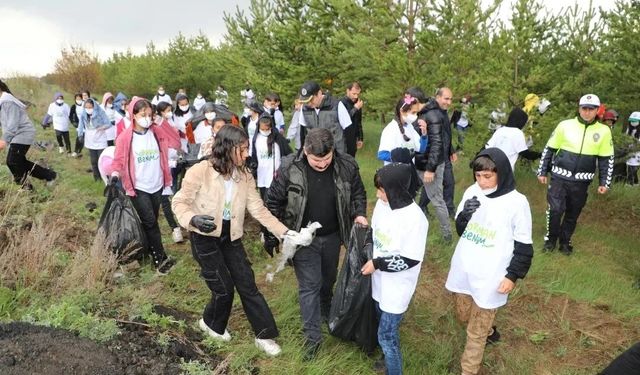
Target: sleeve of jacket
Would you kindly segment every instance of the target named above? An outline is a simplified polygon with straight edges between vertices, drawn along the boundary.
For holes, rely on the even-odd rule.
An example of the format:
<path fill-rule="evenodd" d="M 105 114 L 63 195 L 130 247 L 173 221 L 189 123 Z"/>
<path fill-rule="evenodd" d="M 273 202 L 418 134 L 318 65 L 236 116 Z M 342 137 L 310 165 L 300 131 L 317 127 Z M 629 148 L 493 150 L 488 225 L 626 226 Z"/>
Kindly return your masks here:
<path fill-rule="evenodd" d="M 514 240 L 514 249 L 513 256 L 509 265 L 507 268 L 507 273 L 505 277 L 514 282 L 518 279 L 523 279 L 528 272 L 531 265 L 533 254 L 533 248 L 532 244 L 525 244 Z"/>
<path fill-rule="evenodd" d="M 20 118 L 19 107 L 13 103 L 7 102 L 2 105 L 2 107 L 0 110 L 0 124 L 2 124 L 2 138 L 6 143 L 10 144 L 12 140 L 17 134 L 19 123 L 18 119 Z"/>
<path fill-rule="evenodd" d="M 285 225 L 280 222 L 266 207 L 257 190 L 255 180 L 251 174 L 247 174 L 248 193 L 247 194 L 246 206 L 248 211 L 257 221 L 268 229 L 271 233 L 275 234 L 278 238 L 282 238 L 288 229 Z"/>
<path fill-rule="evenodd" d="M 612 136 L 610 131 L 606 133 L 606 135 L 601 144 L 598 154 L 599 183 L 599 186 L 604 186 L 609 189 L 612 181 L 614 164 L 615 153 Z"/>
<path fill-rule="evenodd" d="M 292 155 L 283 159 L 280 167 L 267 192 L 265 204 L 272 214 L 282 221 L 284 218 L 284 213 L 287 203 L 287 188 L 289 176 L 289 168 L 291 164 Z"/>
<path fill-rule="evenodd" d="M 180 190 L 178 190 L 171 200 L 171 206 L 177 220 L 180 225 L 187 230 L 192 230 L 190 222 L 195 214 L 193 208 L 196 195 L 202 186 L 203 176 L 203 172 L 206 168 L 206 164 L 198 163 L 187 170 L 182 182 Z"/>
<path fill-rule="evenodd" d="M 351 179 L 351 199 L 352 219 L 358 216 L 362 216 L 366 217 L 367 214 L 366 209 L 367 202 L 366 191 L 359 172 L 359 168 L 357 162 L 355 162 L 355 159 L 352 159 L 353 166 L 353 175 Z"/>
<path fill-rule="evenodd" d="M 429 111 L 421 118 L 427 122 L 427 132 L 430 144 L 427 157 L 426 170 L 434 173 L 438 165 L 441 150 L 442 150 L 443 141 L 442 136 L 442 120 L 436 115 L 435 111 Z"/>

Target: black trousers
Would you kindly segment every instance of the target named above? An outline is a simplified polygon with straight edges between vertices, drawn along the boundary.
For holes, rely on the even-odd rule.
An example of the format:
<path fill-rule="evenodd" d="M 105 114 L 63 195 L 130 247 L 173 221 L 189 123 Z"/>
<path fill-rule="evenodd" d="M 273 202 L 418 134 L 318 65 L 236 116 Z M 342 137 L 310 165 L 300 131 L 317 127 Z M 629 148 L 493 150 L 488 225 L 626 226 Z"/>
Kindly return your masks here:
<path fill-rule="evenodd" d="M 638 171 L 640 167 L 636 166 L 627 166 L 627 183 L 631 185 L 636 185 L 639 183 L 638 172 Z"/>
<path fill-rule="evenodd" d="M 54 180 L 57 175 L 53 170 L 41 167 L 41 166 L 30 161 L 25 157 L 31 145 L 15 144 L 10 144 L 7 153 L 6 163 L 12 174 L 15 183 L 22 185 L 25 181 L 28 175 L 30 175 L 38 179 L 49 181 Z"/>
<path fill-rule="evenodd" d="M 84 145 L 83 138 L 77 136 L 75 144 L 75 148 L 74 152 L 78 153 L 76 154 L 81 154 Z"/>
<path fill-rule="evenodd" d="M 173 229 L 178 227 L 176 220 L 171 207 L 171 203 L 170 196 L 168 195 L 162 195 L 161 198 L 161 204 L 164 216 L 169 226 Z"/>
<path fill-rule="evenodd" d="M 572 235 L 574 233 L 578 218 L 587 200 L 588 192 L 589 182 L 581 182 L 569 181 L 558 178 L 552 176 L 549 183 L 547 195 L 548 206 L 547 215 L 547 233 L 544 239 L 555 243 L 559 240 L 559 244 L 570 244 Z"/>
<path fill-rule="evenodd" d="M 98 162 L 100 154 L 104 151 L 103 149 L 99 150 L 88 149 L 90 154 L 90 159 L 93 176 L 95 181 L 100 181 L 101 177 L 100 172 L 98 166 Z"/>
<path fill-rule="evenodd" d="M 273 339 L 279 335 L 272 313 L 265 299 L 258 289 L 255 281 L 255 277 L 240 238 L 231 242 L 229 233 L 230 229 L 230 221 L 223 221 L 222 237 L 205 236 L 194 232 L 189 233 L 193 257 L 201 267 L 201 274 L 212 295 L 203 312 L 203 320 L 211 329 L 220 334 L 224 333 L 228 323 L 234 298 L 234 287 L 240 296 L 243 308 L 256 337 L 262 339 Z"/>
<path fill-rule="evenodd" d="M 354 157 L 355 157 L 357 150 L 357 127 L 354 123 L 343 130 L 343 138 L 345 143 L 346 153 Z"/>
<path fill-rule="evenodd" d="M 64 147 L 66 148 L 68 153 L 71 153 L 71 146 L 69 134 L 69 131 L 60 131 L 56 130 L 55 132 L 57 141 L 59 146 L 60 147 Z"/>
<path fill-rule="evenodd" d="M 162 243 L 161 234 L 158 222 L 158 218 L 159 208 L 161 204 L 162 189 L 152 194 L 135 189 L 136 196 L 130 198 L 139 217 L 146 236 L 149 247 L 149 251 L 157 269 L 167 257 Z"/>

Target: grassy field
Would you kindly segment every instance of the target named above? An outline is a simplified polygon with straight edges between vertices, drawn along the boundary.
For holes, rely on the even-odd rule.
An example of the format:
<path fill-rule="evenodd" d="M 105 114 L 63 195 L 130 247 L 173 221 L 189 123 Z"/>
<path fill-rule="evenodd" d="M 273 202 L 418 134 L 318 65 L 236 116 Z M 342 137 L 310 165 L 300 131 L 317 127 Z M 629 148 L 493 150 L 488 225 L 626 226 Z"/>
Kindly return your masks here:
<path fill-rule="evenodd" d="M 72 329 L 98 341 L 107 340 L 118 332 L 116 320 L 142 319 L 158 330 L 158 340 L 167 340 L 163 332 L 194 325 L 210 293 L 200 278 L 188 244 L 173 245 L 165 219 L 160 219 L 167 251 L 179 260 L 177 266 L 167 277 L 157 277 L 150 264 L 126 273 L 124 279 L 111 279 L 114 263 L 100 247 L 92 245 L 103 201 L 103 184 L 94 182 L 90 173 L 88 155 L 81 159 L 71 159 L 57 153 L 57 147 L 49 151 L 31 150 L 28 157 L 50 164 L 60 174 L 59 183 L 51 189 L 35 181 L 36 193 L 21 193 L 11 184 L 9 170 L 0 166 L 0 317 L 3 321 L 22 320 Z M 593 188 L 574 237 L 575 255 L 541 254 L 546 198 L 544 186 L 538 184 L 529 167 L 519 165 L 516 174 L 518 189 L 528 197 L 533 213 L 535 255 L 529 276 L 518 284 L 507 306 L 498 311 L 497 321 L 503 341 L 485 351 L 484 374 L 593 374 L 640 337 L 640 292 L 631 286 L 640 273 L 638 229 L 640 222 L 640 190 L 618 185 L 606 196 L 598 196 Z M 273 283 L 265 283 L 267 266 L 274 263 L 262 249 L 257 237 L 257 227 L 250 223 L 244 239 L 259 285 L 274 313 L 281 335 L 282 355 L 273 359 L 267 358 L 254 347 L 252 333 L 237 297 L 229 325 L 233 340 L 226 346 L 205 340 L 204 345 L 214 358 L 223 359 L 227 374 L 291 374 L 373 374 L 373 361 L 354 346 L 327 335 L 317 360 L 302 362 L 302 336 L 295 277 L 290 267 L 277 275 Z M 459 374 L 459 361 L 465 340 L 464 329 L 454 320 L 452 300 L 443 287 L 454 246 L 440 245 L 438 227 L 431 218 L 426 257 L 417 291 L 400 330 L 406 374 Z M 371 209 L 374 203 L 373 173 L 381 164 L 375 157 L 382 124 L 370 120 L 365 127 L 365 147 L 357 154 Z M 35 81 L 21 80 L 10 84 L 15 94 L 38 104 L 32 115 L 39 120 L 55 89 Z M 467 154 L 454 166 L 456 178 L 456 203 L 471 179 Z M 192 318 L 176 322 L 152 312 L 153 305 L 164 305 L 189 314 Z M 216 365 L 185 366 L 185 373 L 206 373 Z M 55 141 L 53 130 L 38 130 L 38 140 Z M 471 150 L 482 142 L 472 129 L 468 136 Z M 87 203 L 97 203 L 98 209 L 90 212 Z M 0 160 L 3 165 L 6 152 L 0 152 Z"/>

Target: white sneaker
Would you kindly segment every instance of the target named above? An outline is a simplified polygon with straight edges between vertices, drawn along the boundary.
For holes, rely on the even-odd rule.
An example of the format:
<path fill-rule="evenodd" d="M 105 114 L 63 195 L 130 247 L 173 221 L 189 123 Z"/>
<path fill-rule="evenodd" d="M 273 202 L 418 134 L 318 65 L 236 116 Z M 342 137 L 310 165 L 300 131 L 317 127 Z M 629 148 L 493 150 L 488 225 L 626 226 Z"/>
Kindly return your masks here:
<path fill-rule="evenodd" d="M 64 153 L 64 148 L 63 147 L 59 147 L 59 152 L 60 154 Z"/>
<path fill-rule="evenodd" d="M 184 241 L 180 226 L 173 229 L 172 236 L 174 243 L 181 243 Z"/>
<path fill-rule="evenodd" d="M 75 158 L 79 155 L 75 152 L 73 152 L 71 155 L 71 157 Z"/>
<path fill-rule="evenodd" d="M 198 323 L 199 323 L 199 328 L 211 337 L 217 340 L 228 342 L 232 339 L 229 333 L 225 328 L 225 333 L 221 335 L 212 330 L 204 321 L 203 319 L 200 319 Z"/>
<path fill-rule="evenodd" d="M 272 356 L 276 356 L 280 354 L 281 352 L 281 347 L 272 339 L 263 339 L 255 338 L 255 346 L 264 351 L 267 355 Z"/>

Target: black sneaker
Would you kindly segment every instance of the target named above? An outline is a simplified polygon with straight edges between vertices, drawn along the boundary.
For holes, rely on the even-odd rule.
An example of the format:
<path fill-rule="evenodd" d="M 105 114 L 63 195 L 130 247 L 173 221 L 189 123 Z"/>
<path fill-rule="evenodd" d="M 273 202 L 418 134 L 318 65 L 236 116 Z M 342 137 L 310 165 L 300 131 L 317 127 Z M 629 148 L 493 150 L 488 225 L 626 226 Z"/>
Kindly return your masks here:
<path fill-rule="evenodd" d="M 387 370 L 384 358 L 384 356 L 381 358 L 377 359 L 374 363 L 373 368 L 376 373 L 386 374 Z"/>
<path fill-rule="evenodd" d="M 307 362 L 312 360 L 315 359 L 320 348 L 320 343 L 308 341 L 306 341 L 304 345 L 304 348 L 303 361 Z"/>
<path fill-rule="evenodd" d="M 501 337 L 500 333 L 498 331 L 496 326 L 492 326 L 492 333 L 487 337 L 486 342 L 487 345 L 491 345 L 495 344 L 500 341 L 500 337 Z"/>
<path fill-rule="evenodd" d="M 546 253 L 547 252 L 553 252 L 555 249 L 556 245 L 555 241 L 547 240 L 545 240 L 542 250 L 542 252 Z"/>
<path fill-rule="evenodd" d="M 169 257 L 161 263 L 158 267 L 157 270 L 158 274 L 163 275 L 167 275 L 176 263 L 175 259 L 171 258 L 173 257 Z"/>
<path fill-rule="evenodd" d="M 573 250 L 573 246 L 569 244 L 560 244 L 560 248 L 559 251 L 564 255 L 569 256 L 572 254 Z"/>

